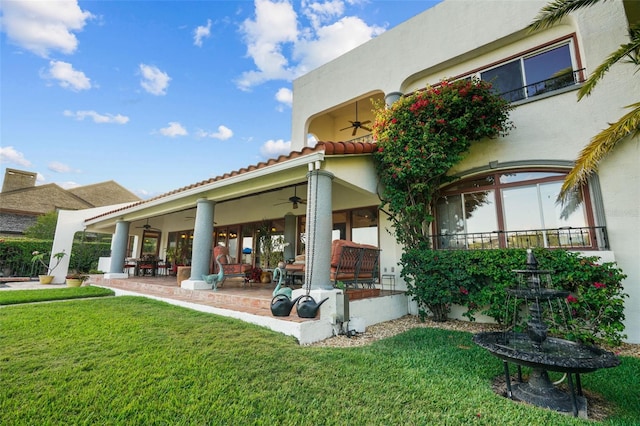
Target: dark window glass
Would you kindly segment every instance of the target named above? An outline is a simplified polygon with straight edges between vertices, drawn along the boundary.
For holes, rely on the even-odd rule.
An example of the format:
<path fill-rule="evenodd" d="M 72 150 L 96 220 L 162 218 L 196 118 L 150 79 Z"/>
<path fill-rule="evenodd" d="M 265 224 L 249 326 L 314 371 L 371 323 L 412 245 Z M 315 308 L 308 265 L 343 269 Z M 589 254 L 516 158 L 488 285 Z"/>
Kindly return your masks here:
<path fill-rule="evenodd" d="M 481 79 L 492 83 L 495 93 L 499 93 L 507 100 L 511 102 L 519 100 L 525 97 L 523 88 L 524 86 L 521 67 L 520 60 L 516 60 L 486 71 L 481 73 Z"/>
<path fill-rule="evenodd" d="M 573 85 L 574 81 L 570 50 L 567 44 L 548 51 L 523 59 L 527 85 L 528 96 L 532 96 L 571 85 Z"/>

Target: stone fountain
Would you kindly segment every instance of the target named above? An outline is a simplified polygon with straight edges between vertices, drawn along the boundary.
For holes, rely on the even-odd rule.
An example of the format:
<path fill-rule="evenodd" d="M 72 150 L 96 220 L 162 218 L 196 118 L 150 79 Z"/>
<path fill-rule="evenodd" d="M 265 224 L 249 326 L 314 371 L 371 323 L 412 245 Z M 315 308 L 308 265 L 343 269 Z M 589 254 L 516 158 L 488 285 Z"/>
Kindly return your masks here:
<path fill-rule="evenodd" d="M 493 355 L 503 360 L 507 391 L 507 396 L 512 399 L 526 402 L 538 406 L 586 418 L 586 399 L 582 392 L 580 374 L 592 372 L 602 368 L 616 367 L 621 362 L 613 353 L 591 346 L 548 336 L 548 327 L 543 319 L 546 306 L 553 307 L 551 302 L 566 298 L 570 292 L 546 287 L 550 281 L 551 271 L 538 270 L 538 264 L 531 250 L 527 250 L 527 269 L 514 271 L 520 278 L 517 287 L 506 289 L 510 298 L 528 303 L 529 317 L 525 333 L 513 331 L 485 332 L 476 334 L 473 339 L 475 343 L 486 349 Z M 565 373 L 569 391 L 560 390 L 550 380 L 548 371 Z M 509 371 L 509 362 L 518 366 L 518 383 L 512 384 Z M 521 369 L 523 366 L 532 368 L 528 382 L 523 382 Z"/>

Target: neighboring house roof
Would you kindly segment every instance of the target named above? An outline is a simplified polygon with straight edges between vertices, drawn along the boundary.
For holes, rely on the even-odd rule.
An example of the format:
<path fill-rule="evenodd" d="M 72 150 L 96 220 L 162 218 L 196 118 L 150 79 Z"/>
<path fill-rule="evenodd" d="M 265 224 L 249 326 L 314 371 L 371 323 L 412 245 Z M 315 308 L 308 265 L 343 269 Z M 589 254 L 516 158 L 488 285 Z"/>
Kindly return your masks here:
<path fill-rule="evenodd" d="M 377 144 L 368 142 L 342 142 L 322 141 L 317 143 L 314 147 L 306 147 L 299 151 L 294 151 L 286 155 L 282 155 L 274 159 L 271 159 L 214 177 L 207 180 L 195 183 L 152 198 L 128 205 L 128 206 L 113 210 L 91 218 L 85 219 L 88 221 L 97 219 L 101 217 L 108 216 L 114 213 L 132 208 L 183 192 L 209 184 L 234 177 L 259 169 L 276 164 L 282 163 L 311 154 L 321 152 L 326 156 L 336 156 L 353 155 L 372 154 L 377 148 Z"/>
<path fill-rule="evenodd" d="M 67 190 L 55 184 L 35 185 L 36 173 L 11 169 L 7 169 L 0 196 L 0 232 L 4 233 L 19 234 L 34 223 L 36 217 L 57 210 L 79 210 L 123 203 L 139 201 L 140 198 L 113 181 L 109 181 L 75 188 Z"/>
<path fill-rule="evenodd" d="M 0 193 L 0 203 L 2 211 L 21 212 L 27 214 L 43 214 L 60 209 L 76 210 L 94 207 L 91 203 L 86 201 L 55 184 L 49 184 L 19 189 L 7 192 Z"/>
<path fill-rule="evenodd" d="M 73 188 L 68 190 L 68 192 L 92 204 L 93 207 L 98 207 L 122 203 L 139 201 L 140 198 L 116 182 L 112 180 L 105 182 Z"/>

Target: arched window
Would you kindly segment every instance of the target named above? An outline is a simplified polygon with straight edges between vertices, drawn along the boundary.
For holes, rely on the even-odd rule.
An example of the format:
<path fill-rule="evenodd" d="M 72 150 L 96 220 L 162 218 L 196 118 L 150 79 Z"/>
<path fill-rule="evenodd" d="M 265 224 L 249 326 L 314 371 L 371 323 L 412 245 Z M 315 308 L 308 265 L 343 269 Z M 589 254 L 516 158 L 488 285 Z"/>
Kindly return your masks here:
<path fill-rule="evenodd" d="M 442 249 L 474 249 L 512 247 L 536 247 L 593 249 L 606 245 L 605 227 L 594 227 L 588 191 L 583 191 L 584 202 L 571 212 L 564 211 L 556 200 L 566 173 L 561 171 L 535 170 L 529 171 L 517 170 L 496 172 L 456 182 L 443 190 L 435 205 L 436 212 L 434 247 Z"/>

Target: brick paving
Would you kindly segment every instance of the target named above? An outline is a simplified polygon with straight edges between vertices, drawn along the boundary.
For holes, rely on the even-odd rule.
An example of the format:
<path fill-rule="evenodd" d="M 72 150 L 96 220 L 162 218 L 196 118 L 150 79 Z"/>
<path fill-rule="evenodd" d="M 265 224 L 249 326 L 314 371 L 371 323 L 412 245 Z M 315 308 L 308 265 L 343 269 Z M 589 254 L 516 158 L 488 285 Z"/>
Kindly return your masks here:
<path fill-rule="evenodd" d="M 209 290 L 194 290 L 184 289 L 178 286 L 176 277 L 172 276 L 152 277 L 131 277 L 127 279 L 115 279 L 105 280 L 100 276 L 92 276 L 89 283 L 109 288 L 122 290 L 163 299 L 168 299 L 245 313 L 273 318 L 270 307 L 272 298 L 272 294 L 275 284 L 252 283 L 245 286 L 242 280 L 227 279 L 222 286 L 218 286 L 217 291 Z M 289 317 L 278 317 L 278 319 L 294 322 L 300 322 L 313 321 L 313 319 L 298 318 L 294 308 Z"/>

